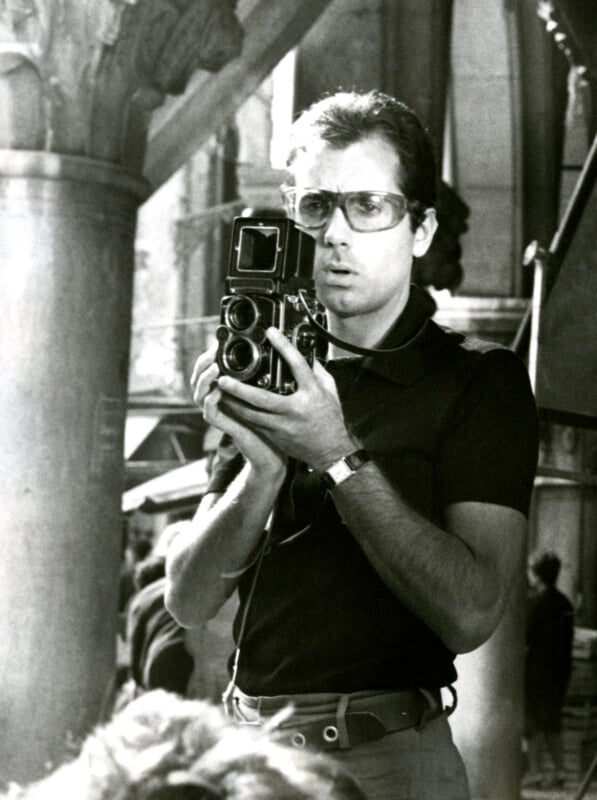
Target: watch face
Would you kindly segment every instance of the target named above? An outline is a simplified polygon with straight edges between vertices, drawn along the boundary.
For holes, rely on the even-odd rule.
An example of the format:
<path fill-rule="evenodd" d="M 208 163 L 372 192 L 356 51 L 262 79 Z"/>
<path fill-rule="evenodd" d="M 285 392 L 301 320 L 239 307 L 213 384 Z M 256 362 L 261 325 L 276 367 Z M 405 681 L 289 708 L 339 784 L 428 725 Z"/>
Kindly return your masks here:
<path fill-rule="evenodd" d="M 355 471 L 345 458 L 330 467 L 328 473 L 337 484 L 351 475 Z"/>
<path fill-rule="evenodd" d="M 353 469 L 344 457 L 343 458 L 329 467 L 324 473 L 323 475 L 325 482 L 329 487 L 333 487 L 337 485 L 354 473 Z"/>
<path fill-rule="evenodd" d="M 358 450 L 334 463 L 323 473 L 322 477 L 327 486 L 334 487 L 349 477 L 361 467 L 372 459 L 365 450 Z"/>

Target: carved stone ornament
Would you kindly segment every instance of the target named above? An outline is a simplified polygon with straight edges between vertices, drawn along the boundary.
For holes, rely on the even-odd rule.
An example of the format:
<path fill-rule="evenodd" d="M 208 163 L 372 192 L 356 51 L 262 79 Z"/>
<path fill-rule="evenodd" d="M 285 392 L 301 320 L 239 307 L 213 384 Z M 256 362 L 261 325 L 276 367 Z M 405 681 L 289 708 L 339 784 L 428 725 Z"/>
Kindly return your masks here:
<path fill-rule="evenodd" d="M 236 0 L 0 0 L 0 100 L 3 110 L 0 120 L 0 148 L 42 150 L 89 157 L 116 163 L 135 171 L 141 168 L 151 112 L 162 103 L 166 95 L 182 93 L 195 69 L 216 71 L 241 52 L 243 32 L 235 13 Z"/>

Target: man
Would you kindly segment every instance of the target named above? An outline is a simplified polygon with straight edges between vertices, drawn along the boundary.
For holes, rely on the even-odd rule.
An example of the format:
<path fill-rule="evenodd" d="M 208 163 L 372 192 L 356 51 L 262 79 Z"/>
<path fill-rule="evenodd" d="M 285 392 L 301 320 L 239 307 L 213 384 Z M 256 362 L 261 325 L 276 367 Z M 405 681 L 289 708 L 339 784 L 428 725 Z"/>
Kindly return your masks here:
<path fill-rule="evenodd" d="M 529 770 L 523 781 L 526 786 L 538 786 L 544 788 L 556 788 L 564 785 L 564 761 L 561 735 L 563 707 L 572 669 L 572 652 L 574 629 L 574 610 L 570 601 L 556 586 L 562 562 L 555 553 L 547 552 L 533 555 L 530 561 L 528 573 L 530 592 L 526 632 L 527 644 L 525 671 L 525 736 L 527 748 Z M 550 755 L 554 770 L 551 775 L 545 775 L 543 768 L 545 751 Z"/>
<path fill-rule="evenodd" d="M 295 123 L 285 196 L 289 215 L 316 239 L 314 275 L 318 297 L 327 309 L 329 331 L 346 345 L 332 349 L 326 368 L 317 362 L 312 370 L 284 335 L 269 329 L 268 339 L 292 368 L 298 387 L 296 393 L 282 397 L 219 375 L 212 352 L 199 357 L 192 382 L 207 421 L 227 434 L 211 483 L 191 528 L 174 541 L 168 558 L 168 606 L 183 625 L 194 625 L 213 614 L 237 586 L 241 605 L 235 626 L 237 648 L 232 681 L 236 714 L 252 723 L 267 718 L 290 701 L 295 709 L 291 731 L 296 744 L 322 747 L 347 764 L 370 798 L 467 798 L 466 777 L 441 706 L 440 689 L 455 681 L 454 654 L 476 648 L 492 633 L 504 608 L 512 577 L 524 554 L 525 522 L 536 459 L 537 437 L 534 405 L 525 368 L 510 351 L 444 331 L 428 319 L 433 310 L 425 294 L 410 284 L 413 257 L 424 255 L 435 232 L 435 165 L 431 143 L 415 115 L 397 100 L 380 93 L 340 93 L 318 102 Z M 271 531 L 266 546 L 260 548 L 265 527 Z"/>

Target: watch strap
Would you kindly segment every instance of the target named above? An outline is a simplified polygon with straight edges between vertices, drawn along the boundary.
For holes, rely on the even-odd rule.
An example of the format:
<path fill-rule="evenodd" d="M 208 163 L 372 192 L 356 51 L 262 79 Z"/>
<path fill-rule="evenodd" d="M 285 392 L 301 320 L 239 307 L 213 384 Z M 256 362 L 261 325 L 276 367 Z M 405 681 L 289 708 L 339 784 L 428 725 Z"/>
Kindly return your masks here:
<path fill-rule="evenodd" d="M 337 486 L 348 478 L 364 465 L 372 460 L 370 455 L 365 449 L 359 449 L 335 462 L 323 472 L 321 477 L 326 487 L 333 488 Z"/>

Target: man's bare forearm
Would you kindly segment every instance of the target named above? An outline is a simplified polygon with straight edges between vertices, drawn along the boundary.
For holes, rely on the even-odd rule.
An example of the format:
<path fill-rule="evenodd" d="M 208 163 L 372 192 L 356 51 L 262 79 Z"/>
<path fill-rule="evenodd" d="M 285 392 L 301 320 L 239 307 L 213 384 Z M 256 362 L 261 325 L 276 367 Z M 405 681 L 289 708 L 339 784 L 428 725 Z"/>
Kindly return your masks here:
<path fill-rule="evenodd" d="M 213 617 L 234 589 L 262 535 L 284 476 L 266 478 L 257 475 L 248 464 L 216 503 L 210 503 L 208 495 L 201 504 L 191 524 L 175 538 L 169 549 L 167 565 L 166 606 L 178 622 L 185 627 L 193 627 Z"/>
<path fill-rule="evenodd" d="M 435 632 L 454 652 L 463 652 L 474 648 L 487 638 L 500 616 L 511 579 L 524 545 L 524 518 L 515 510 L 475 503 L 454 505 L 454 522 L 444 530 L 425 518 L 407 504 L 384 477 L 374 463 L 363 467 L 354 475 L 333 490 L 333 499 L 343 520 L 357 540 L 374 568 L 394 594 Z M 503 520 L 503 531 L 492 517 L 496 515 Z"/>

